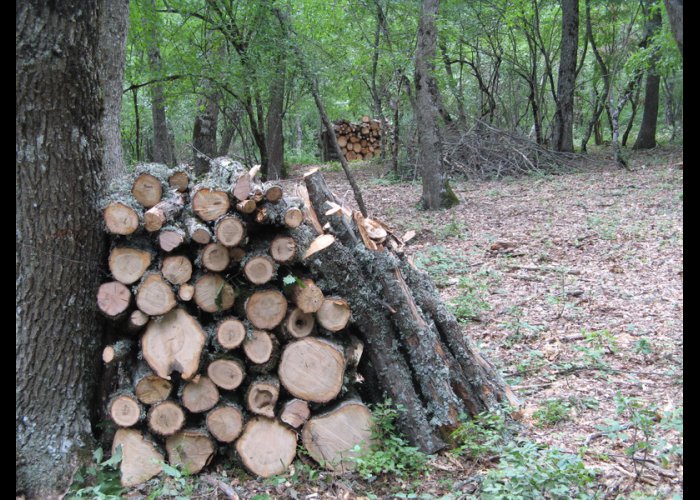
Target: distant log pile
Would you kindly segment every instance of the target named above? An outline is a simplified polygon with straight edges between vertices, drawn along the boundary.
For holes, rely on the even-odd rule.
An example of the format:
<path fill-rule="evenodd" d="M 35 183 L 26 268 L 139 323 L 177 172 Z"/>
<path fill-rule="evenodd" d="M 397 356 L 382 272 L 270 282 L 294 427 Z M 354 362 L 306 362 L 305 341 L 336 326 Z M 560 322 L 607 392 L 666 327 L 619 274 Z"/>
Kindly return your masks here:
<path fill-rule="evenodd" d="M 338 120 L 334 122 L 334 128 L 336 139 L 344 156 L 348 161 L 353 160 L 367 160 L 379 155 L 381 151 L 382 126 L 380 121 L 365 115 L 362 118 L 360 123 L 352 123 L 346 120 Z M 321 134 L 322 152 L 322 161 L 339 160 L 333 149 L 325 129 Z"/>
<path fill-rule="evenodd" d="M 122 445 L 121 480 L 126 487 L 138 484 L 160 473 L 162 460 L 197 474 L 219 453 L 232 455 L 253 474 L 265 477 L 285 472 L 296 456 L 299 437 L 310 456 L 331 471 L 352 470 L 354 456 L 371 445 L 371 415 L 361 398 L 377 401 L 387 397 L 407 408 L 399 423 L 412 442 L 430 454 L 444 447 L 443 436 L 459 423 L 459 414 L 484 411 L 511 394 L 488 362 L 474 351 L 428 278 L 402 257 L 403 241 L 386 226 L 347 208 L 329 191 L 319 171 L 308 173 L 297 197 L 287 195 L 280 185 L 256 181 L 257 167 L 250 170 L 227 158 L 216 158 L 207 177 L 191 182 L 186 173 L 155 164 L 138 165 L 132 178 L 117 181 L 103 205 L 104 226 L 113 240 L 108 262 L 111 278 L 97 291 L 97 307 L 118 333 L 103 350 L 103 360 L 115 383 L 104 395 L 104 416 L 115 425 L 112 448 Z"/>

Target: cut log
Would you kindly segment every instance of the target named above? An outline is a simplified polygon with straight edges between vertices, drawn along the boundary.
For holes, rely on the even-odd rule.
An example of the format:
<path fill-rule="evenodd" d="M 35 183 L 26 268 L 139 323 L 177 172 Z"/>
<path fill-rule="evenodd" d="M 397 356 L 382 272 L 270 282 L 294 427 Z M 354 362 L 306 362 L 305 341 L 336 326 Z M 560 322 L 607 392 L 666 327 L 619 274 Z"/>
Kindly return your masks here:
<path fill-rule="evenodd" d="M 147 416 L 148 427 L 155 433 L 161 436 L 170 436 L 182 429 L 186 418 L 184 410 L 175 401 L 167 400 L 158 403 L 151 407 Z"/>
<path fill-rule="evenodd" d="M 244 274 L 249 281 L 254 284 L 259 285 L 267 283 L 276 275 L 277 265 L 273 259 L 266 255 L 256 255 L 247 259 L 243 267 Z"/>
<path fill-rule="evenodd" d="M 347 137 L 343 136 L 338 136 L 337 138 L 337 142 L 340 147 L 343 148 L 347 145 L 348 142 Z"/>
<path fill-rule="evenodd" d="M 240 201 L 247 200 L 252 190 L 252 180 L 250 174 L 246 172 L 240 175 L 232 187 L 232 193 L 235 198 Z"/>
<path fill-rule="evenodd" d="M 186 283 L 179 286 L 178 292 L 178 296 L 181 300 L 186 302 L 190 301 L 193 297 L 195 292 L 195 288 L 192 284 Z"/>
<path fill-rule="evenodd" d="M 210 243 L 212 236 L 210 229 L 204 224 L 193 217 L 185 217 L 184 222 L 187 232 L 192 240 L 202 245 Z"/>
<path fill-rule="evenodd" d="M 243 362 L 234 358 L 223 358 L 212 361 L 207 368 L 207 374 L 211 381 L 220 388 L 226 390 L 236 390 L 241 384 L 245 377 L 245 368 Z"/>
<path fill-rule="evenodd" d="M 372 422 L 371 412 L 365 405 L 357 401 L 345 401 L 334 409 L 326 413 L 312 417 L 304 426 L 301 434 L 303 444 L 311 457 L 329 470 L 336 472 L 347 472 L 355 469 L 356 463 L 353 458 L 367 453 L 370 449 L 372 442 L 371 436 Z"/>
<path fill-rule="evenodd" d="M 255 380 L 250 383 L 246 392 L 245 399 L 246 406 L 252 413 L 272 418 L 275 416 L 275 406 L 279 397 L 280 388 L 280 384 L 278 379 L 274 377 L 266 377 L 264 378 Z"/>
<path fill-rule="evenodd" d="M 284 347 L 278 369 L 278 376 L 281 383 L 289 393 L 298 398 L 311 402 L 324 403 L 331 401 L 339 394 L 343 384 L 345 361 L 343 350 L 333 343 L 321 338 L 307 337 L 288 344 Z"/>
<path fill-rule="evenodd" d="M 138 309 L 136 309 L 130 314 L 126 324 L 126 328 L 128 332 L 135 333 L 141 330 L 147 324 L 150 319 L 150 317 Z"/>
<path fill-rule="evenodd" d="M 283 332 L 287 337 L 292 339 L 305 337 L 309 335 L 314 331 L 315 321 L 313 313 L 306 313 L 296 307 L 292 307 L 288 313 L 283 325 Z"/>
<path fill-rule="evenodd" d="M 162 188 L 160 180 L 148 173 L 142 173 L 133 181 L 131 193 L 136 201 L 146 208 L 151 208 L 161 201 L 162 193 Z"/>
<path fill-rule="evenodd" d="M 248 199 L 236 203 L 236 207 L 237 211 L 244 214 L 251 214 L 257 209 L 257 204 L 254 200 Z"/>
<path fill-rule="evenodd" d="M 271 203 L 275 203 L 283 198 L 283 190 L 281 186 L 276 184 L 268 184 L 264 186 L 264 198 Z"/>
<path fill-rule="evenodd" d="M 137 248 L 127 247 L 114 247 L 110 253 L 108 261 L 110 271 L 115 279 L 120 282 L 127 285 L 134 283 L 140 279 L 151 264 L 152 258 L 151 252 Z"/>
<path fill-rule="evenodd" d="M 193 413 L 199 413 L 207 411 L 214 407 L 218 403 L 220 396 L 216 385 L 207 376 L 199 376 L 186 384 L 182 390 L 181 399 L 183 406 Z"/>
<path fill-rule="evenodd" d="M 297 437 L 295 432 L 276 420 L 269 419 L 264 417 L 256 417 L 247 422 L 242 434 L 236 442 L 236 449 L 244 466 L 252 473 L 265 478 L 286 472 L 296 456 Z"/>
<path fill-rule="evenodd" d="M 154 372 L 162 378 L 170 380 L 170 372 L 175 371 L 180 372 L 183 379 L 188 380 L 196 374 L 199 368 L 201 352 L 206 342 L 206 337 L 199 323 L 191 316 L 181 308 L 177 308 L 163 316 L 159 321 L 151 320 L 141 340 L 143 357 Z"/>
<path fill-rule="evenodd" d="M 120 427 L 130 427 L 138 423 L 142 417 L 143 411 L 141 406 L 136 397 L 130 394 L 119 394 L 112 399 L 109 404 L 109 414 L 113 422 Z"/>
<path fill-rule="evenodd" d="M 136 382 L 134 390 L 136 396 L 141 403 L 148 405 L 152 405 L 164 401 L 169 397 L 172 390 L 172 383 L 168 380 L 164 379 L 153 373 L 146 373 Z"/>
<path fill-rule="evenodd" d="M 229 248 L 229 253 L 230 257 L 233 262 L 240 262 L 245 258 L 246 254 L 246 250 L 240 247 L 231 247 L 233 248 Z"/>
<path fill-rule="evenodd" d="M 244 421 L 244 414 L 237 405 L 229 404 L 220 405 L 208 412 L 206 419 L 206 424 L 209 431 L 218 441 L 226 443 L 231 443 L 239 437 L 243 429 Z"/>
<path fill-rule="evenodd" d="M 235 298 L 235 293 L 232 286 L 228 283 L 218 274 L 212 273 L 207 273 L 196 280 L 195 285 L 194 299 L 196 304 L 204 311 L 209 313 L 222 312 L 229 309 L 233 306 Z"/>
<path fill-rule="evenodd" d="M 203 248 L 201 254 L 201 262 L 203 267 L 211 271 L 218 272 L 225 270 L 228 266 L 230 262 L 230 258 L 228 249 L 220 243 L 210 243 Z"/>
<path fill-rule="evenodd" d="M 284 319 L 287 309 L 287 301 L 283 294 L 276 290 L 264 290 L 253 293 L 248 299 L 245 304 L 246 318 L 257 328 L 265 330 L 271 330 L 277 326 Z"/>
<path fill-rule="evenodd" d="M 296 253 L 296 243 L 292 237 L 282 235 L 278 235 L 272 240 L 269 251 L 274 260 L 279 263 L 288 263 L 294 260 Z"/>
<path fill-rule="evenodd" d="M 132 340 L 120 340 L 113 344 L 107 346 L 103 349 L 102 356 L 103 362 L 106 364 L 110 364 L 122 360 L 131 354 L 134 344 Z"/>
<path fill-rule="evenodd" d="M 189 176 L 186 171 L 177 171 L 171 175 L 168 179 L 169 186 L 179 192 L 183 193 L 187 191 L 189 186 Z"/>
<path fill-rule="evenodd" d="M 300 399 L 295 398 L 285 403 L 280 413 L 280 420 L 285 423 L 296 429 L 302 426 L 308 419 L 310 415 L 310 411 L 308 403 Z"/>
<path fill-rule="evenodd" d="M 271 333 L 260 330 L 253 330 L 252 334 L 243 341 L 243 349 L 248 359 L 255 364 L 264 364 L 269 362 L 273 357 L 278 343 L 276 339 Z"/>
<path fill-rule="evenodd" d="M 171 255 L 164 258 L 161 265 L 161 273 L 165 279 L 174 285 L 180 285 L 189 281 L 192 275 L 192 263 L 185 255 Z"/>
<path fill-rule="evenodd" d="M 114 437 L 112 448 L 112 455 L 116 454 L 118 446 L 121 446 L 122 452 L 122 459 L 119 465 L 120 469 L 121 485 L 128 488 L 132 487 L 147 481 L 161 472 L 164 459 L 163 455 L 158 451 L 154 443 L 144 438 L 141 432 L 131 429 L 118 429 Z"/>
<path fill-rule="evenodd" d="M 302 284 L 297 283 L 289 287 L 290 299 L 298 308 L 307 313 L 315 313 L 323 306 L 324 296 L 321 290 L 311 279 L 306 278 L 302 280 Z"/>
<path fill-rule="evenodd" d="M 193 212 L 201 219 L 208 222 L 216 220 L 227 212 L 230 206 L 228 194 L 224 191 L 207 188 L 196 188 L 191 202 Z"/>
<path fill-rule="evenodd" d="M 103 211 L 103 218 L 108 232 L 112 234 L 121 235 L 129 235 L 134 233 L 139 227 L 139 215 L 134 209 L 120 202 L 111 202 Z"/>
<path fill-rule="evenodd" d="M 179 466 L 190 474 L 195 474 L 200 472 L 211 460 L 215 451 L 215 447 L 214 443 L 206 431 L 195 429 L 189 429 L 181 431 L 174 435 L 167 438 L 165 444 L 168 455 L 168 462 L 172 465 Z"/>
<path fill-rule="evenodd" d="M 304 219 L 304 214 L 302 210 L 303 204 L 300 198 L 286 198 L 274 204 L 273 203 L 265 202 L 258 206 L 255 216 L 255 221 L 260 224 L 264 224 L 287 227 L 288 228 L 295 228 L 302 224 Z"/>
<path fill-rule="evenodd" d="M 296 228 L 303 223 L 304 217 L 302 210 L 296 207 L 291 207 L 285 211 L 283 220 L 285 225 L 289 228 Z"/>
<path fill-rule="evenodd" d="M 313 240 L 309 246 L 304 254 L 302 259 L 305 260 L 306 259 L 315 253 L 326 248 L 331 245 L 335 242 L 335 237 L 331 234 L 322 234 Z"/>
<path fill-rule="evenodd" d="M 225 350 L 230 350 L 238 348 L 242 344 L 246 337 L 246 329 L 244 323 L 233 317 L 222 320 L 216 327 L 216 342 Z"/>
<path fill-rule="evenodd" d="M 322 306 L 316 313 L 316 318 L 320 326 L 332 332 L 337 332 L 345 328 L 349 321 L 351 316 L 351 310 L 346 300 L 338 297 L 327 297 L 323 302 Z"/>
<path fill-rule="evenodd" d="M 177 248 L 188 240 L 185 232 L 179 228 L 171 227 L 171 228 L 162 230 L 159 234 L 158 239 L 159 246 L 164 252 L 169 252 Z"/>
<path fill-rule="evenodd" d="M 216 223 L 215 235 L 216 233 L 217 242 L 227 247 L 233 247 L 239 244 L 245 236 L 246 230 L 244 223 L 237 216 L 225 216 Z"/>
<path fill-rule="evenodd" d="M 169 221 L 181 212 L 184 206 L 184 198 L 182 194 L 178 193 L 165 200 L 161 201 L 144 213 L 144 228 L 149 232 L 154 232 L 159 230 Z"/>
<path fill-rule="evenodd" d="M 150 316 L 157 316 L 165 314 L 174 308 L 177 302 L 171 286 L 163 279 L 161 273 L 153 273 L 146 276 L 140 284 L 136 296 L 136 304 L 141 311 Z"/>
<path fill-rule="evenodd" d="M 98 290 L 97 297 L 97 304 L 100 311 L 108 318 L 113 319 L 117 319 L 128 309 L 131 299 L 131 293 L 125 285 L 117 281 L 111 281 L 101 285 Z"/>

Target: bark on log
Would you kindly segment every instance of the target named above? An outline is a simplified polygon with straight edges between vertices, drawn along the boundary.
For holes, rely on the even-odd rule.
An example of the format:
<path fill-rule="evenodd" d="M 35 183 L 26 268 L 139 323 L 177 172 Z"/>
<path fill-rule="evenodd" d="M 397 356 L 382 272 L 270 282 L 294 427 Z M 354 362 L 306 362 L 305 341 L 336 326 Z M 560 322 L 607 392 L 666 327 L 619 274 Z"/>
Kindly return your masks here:
<path fill-rule="evenodd" d="M 182 194 L 177 193 L 167 199 L 161 201 L 144 213 L 144 227 L 147 232 L 154 232 L 160 230 L 167 222 L 171 220 L 182 211 L 185 201 Z"/>
<path fill-rule="evenodd" d="M 212 236 L 210 229 L 204 224 L 193 217 L 185 217 L 184 222 L 188 234 L 192 240 L 202 245 L 210 243 Z"/>

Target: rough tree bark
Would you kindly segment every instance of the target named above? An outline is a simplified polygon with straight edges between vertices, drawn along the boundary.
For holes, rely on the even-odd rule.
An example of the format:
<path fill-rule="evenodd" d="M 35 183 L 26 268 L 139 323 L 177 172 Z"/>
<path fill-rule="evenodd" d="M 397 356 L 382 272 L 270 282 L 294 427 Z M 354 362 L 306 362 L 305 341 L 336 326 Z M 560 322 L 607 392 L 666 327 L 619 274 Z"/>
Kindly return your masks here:
<path fill-rule="evenodd" d="M 267 115 L 267 131 L 266 135 L 267 143 L 268 160 L 266 172 L 263 172 L 266 180 L 276 180 L 283 177 L 284 150 L 283 121 L 284 113 L 285 78 L 286 66 L 283 56 L 280 56 L 279 60 L 275 66 L 277 72 L 270 84 L 270 103 Z M 286 37 L 286 34 L 281 34 Z"/>
<path fill-rule="evenodd" d="M 126 40 L 129 18 L 129 5 L 128 0 L 103 1 L 103 8 L 100 14 L 100 39 L 99 44 L 100 58 L 102 65 L 102 86 L 104 93 L 104 110 L 102 120 L 103 152 L 104 173 L 109 180 L 124 174 L 126 170 L 122 149 L 120 119 L 122 108 L 122 87 L 124 68 Z"/>
<path fill-rule="evenodd" d="M 578 0 L 562 0 L 562 39 L 559 70 L 557 89 L 557 106 L 555 118 L 553 137 L 553 146 L 555 150 L 563 152 L 573 152 L 573 127 L 574 91 L 575 85 L 578 42 L 579 16 Z"/>
<path fill-rule="evenodd" d="M 460 202 L 450 187 L 446 176 L 442 153 L 442 138 L 438 123 L 439 105 L 437 98 L 437 84 L 433 76 L 435 71 L 434 64 L 437 36 L 436 19 L 439 7 L 439 0 L 423 0 L 417 39 L 414 79 L 416 94 L 414 110 L 418 135 L 418 160 L 421 170 L 423 188 L 421 201 L 425 209 L 432 210 L 451 207 Z"/>
<path fill-rule="evenodd" d="M 632 149 L 650 149 L 656 147 L 656 139 L 655 141 L 659 103 L 659 98 L 660 76 L 657 71 L 656 65 L 659 55 L 657 50 L 655 53 L 651 54 L 649 66 L 647 70 L 645 90 L 644 109 L 639 131 Z M 647 1 L 645 7 L 646 20 L 645 27 L 645 39 L 651 39 L 654 35 L 661 27 L 662 22 L 661 13 L 658 9 L 654 9 L 653 2 Z"/>
<path fill-rule="evenodd" d="M 94 302 L 99 280 L 97 269 L 104 256 L 97 200 L 100 191 L 102 167 L 100 134 L 102 98 L 99 83 L 98 21 L 101 2 L 78 0 L 71 2 L 48 2 L 30 0 L 17 3 L 16 22 L 16 285 L 16 493 L 31 498 L 58 498 L 69 484 L 83 452 L 88 457 L 92 444 L 89 406 L 94 396 L 101 347 Z"/>
<path fill-rule="evenodd" d="M 196 115 L 193 130 L 193 152 L 194 172 L 196 176 L 200 176 L 204 174 L 208 171 L 210 164 L 210 160 L 216 156 L 216 142 L 219 108 L 218 103 L 219 97 L 218 93 L 207 88 L 210 85 L 205 85 L 205 95 L 201 97 L 198 104 L 204 110 Z"/>

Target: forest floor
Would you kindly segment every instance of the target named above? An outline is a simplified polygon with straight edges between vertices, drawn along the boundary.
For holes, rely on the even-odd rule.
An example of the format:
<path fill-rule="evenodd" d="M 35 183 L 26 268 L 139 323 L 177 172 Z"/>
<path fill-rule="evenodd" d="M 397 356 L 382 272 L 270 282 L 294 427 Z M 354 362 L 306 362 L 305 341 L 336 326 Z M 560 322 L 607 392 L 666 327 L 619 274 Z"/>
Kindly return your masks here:
<path fill-rule="evenodd" d="M 630 171 L 616 168 L 608 155 L 600 153 L 571 173 L 491 181 L 453 182 L 461 204 L 446 211 L 419 211 L 420 183 L 397 183 L 382 179 L 382 166 L 375 164 L 354 167 L 370 216 L 383 221 L 400 233 L 417 232 L 405 249 L 416 264 L 428 270 L 464 325 L 465 332 L 497 366 L 522 401 L 516 416 L 522 424 L 517 437 L 578 455 L 596 475 L 590 490 L 599 498 L 682 498 L 683 491 L 682 426 L 683 396 L 683 191 L 682 148 L 661 148 L 645 153 L 632 153 Z M 533 465 L 491 461 L 474 463 L 445 453 L 430 459 L 427 473 L 409 480 L 382 478 L 368 484 L 356 475 L 335 476 L 324 472 L 289 475 L 262 482 L 228 470 L 228 478 L 218 477 L 233 487 L 240 498 L 471 498 L 490 469 Z M 329 186 L 352 207 L 355 201 L 343 173 L 322 166 Z M 552 470 L 540 470 L 557 480 L 556 464 Z M 308 166 L 293 171 L 298 179 Z"/>

